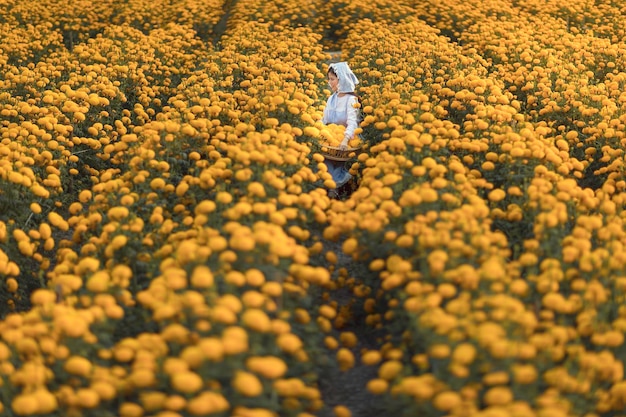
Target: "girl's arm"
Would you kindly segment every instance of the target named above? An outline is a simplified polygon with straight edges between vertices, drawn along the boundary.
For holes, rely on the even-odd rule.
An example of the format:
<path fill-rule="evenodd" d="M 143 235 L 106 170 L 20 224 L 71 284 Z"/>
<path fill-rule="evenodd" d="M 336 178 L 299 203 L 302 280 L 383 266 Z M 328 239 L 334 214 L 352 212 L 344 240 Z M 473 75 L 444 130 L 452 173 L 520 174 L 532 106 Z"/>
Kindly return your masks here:
<path fill-rule="evenodd" d="M 358 104 L 358 99 L 352 95 L 348 95 L 347 114 L 347 123 L 344 135 L 344 138 L 341 144 L 343 146 L 347 146 L 348 142 L 354 137 L 355 130 L 359 127 L 358 114 L 358 109 L 354 106 Z"/>

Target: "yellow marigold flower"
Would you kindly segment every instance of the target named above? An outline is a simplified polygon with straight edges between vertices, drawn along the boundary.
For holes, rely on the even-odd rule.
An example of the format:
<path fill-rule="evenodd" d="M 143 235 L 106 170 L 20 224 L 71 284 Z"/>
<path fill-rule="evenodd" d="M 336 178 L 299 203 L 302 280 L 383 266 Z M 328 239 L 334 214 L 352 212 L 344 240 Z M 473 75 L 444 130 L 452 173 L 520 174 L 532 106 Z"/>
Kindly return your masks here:
<path fill-rule="evenodd" d="M 504 190 L 500 189 L 497 189 L 490 191 L 488 195 L 488 199 L 493 202 L 497 202 L 502 201 L 505 197 L 506 199 L 506 193 Z"/>
<path fill-rule="evenodd" d="M 278 336 L 276 340 L 278 347 L 283 351 L 287 353 L 293 354 L 298 351 L 302 349 L 303 343 L 300 338 L 296 335 L 291 333 L 283 333 Z"/>
<path fill-rule="evenodd" d="M 182 344 L 187 342 L 189 335 L 189 329 L 182 325 L 177 323 L 172 323 L 165 327 L 161 332 L 161 337 L 166 341 L 175 341 Z"/>
<path fill-rule="evenodd" d="M 50 238 L 52 234 L 51 226 L 47 223 L 41 223 L 38 230 L 40 235 L 41 240 L 46 240 Z"/>
<path fill-rule="evenodd" d="M 378 271 L 382 270 L 385 266 L 385 260 L 381 259 L 378 259 L 374 260 L 370 263 L 369 268 L 372 271 Z"/>
<path fill-rule="evenodd" d="M 140 393 L 140 400 L 145 411 L 150 412 L 154 412 L 163 409 L 166 398 L 166 394 L 162 392 L 154 391 L 149 391 Z"/>
<path fill-rule="evenodd" d="M 9 278 L 6 281 L 7 292 L 13 293 L 17 292 L 19 286 L 17 280 L 14 278 Z"/>
<path fill-rule="evenodd" d="M 429 356 L 437 359 L 441 359 L 449 357 L 451 352 L 450 346 L 446 344 L 434 344 L 436 345 L 432 345 L 429 349 Z"/>
<path fill-rule="evenodd" d="M 238 287 L 242 287 L 246 284 L 246 280 L 245 276 L 242 272 L 234 270 L 230 270 L 232 271 L 227 272 L 224 278 L 225 282 L 232 284 Z"/>
<path fill-rule="evenodd" d="M 302 324 L 306 324 L 310 322 L 311 318 L 307 310 L 302 308 L 296 308 L 294 312 L 294 316 L 297 322 Z"/>
<path fill-rule="evenodd" d="M 256 247 L 256 242 L 254 238 L 251 234 L 235 233 L 230 237 L 229 242 L 230 247 L 234 250 L 245 252 L 251 251 Z"/>
<path fill-rule="evenodd" d="M 232 381 L 232 385 L 235 390 L 241 394 L 248 397 L 255 397 L 260 395 L 263 391 L 263 386 L 260 380 L 253 374 L 249 372 L 243 371 L 236 371 L 235 375 Z"/>
<path fill-rule="evenodd" d="M 337 315 L 337 311 L 332 307 L 328 305 L 323 305 L 319 307 L 319 310 L 320 316 L 324 317 L 331 320 L 335 318 Z"/>
<path fill-rule="evenodd" d="M 198 392 L 203 386 L 203 380 L 197 373 L 189 371 L 183 372 L 177 372 L 171 376 L 171 384 L 173 389 L 179 392 L 188 394 Z"/>
<path fill-rule="evenodd" d="M 27 241 L 19 241 L 18 244 L 18 249 L 21 254 L 27 257 L 32 257 L 35 249 L 33 244 Z"/>
<path fill-rule="evenodd" d="M 371 366 L 378 364 L 381 361 L 382 357 L 379 351 L 371 350 L 366 352 L 361 356 L 361 362 L 366 365 Z"/>
<path fill-rule="evenodd" d="M 511 403 L 514 397 L 512 392 L 510 388 L 502 386 L 495 386 L 497 387 L 490 388 L 484 395 L 483 399 L 487 405 L 492 405 L 490 406 L 498 405 L 503 406 Z"/>
<path fill-rule="evenodd" d="M 105 292 L 109 290 L 110 278 L 108 272 L 104 271 L 98 271 L 89 278 L 87 282 L 86 287 L 89 291 L 98 293 L 99 292 Z"/>
<path fill-rule="evenodd" d="M 340 370 L 345 371 L 353 367 L 355 363 L 355 358 L 353 353 L 349 349 L 345 348 L 340 348 L 337 352 L 336 357 L 339 364 Z"/>
<path fill-rule="evenodd" d="M 178 411 L 183 409 L 186 405 L 186 401 L 184 397 L 179 395 L 169 395 L 165 400 L 163 405 L 166 410 L 174 411 Z"/>
<path fill-rule="evenodd" d="M 265 294 L 271 297 L 279 297 L 282 295 L 283 289 L 280 283 L 276 282 L 267 282 L 262 285 L 261 291 Z"/>
<path fill-rule="evenodd" d="M 300 379 L 294 378 L 289 378 L 287 379 L 282 379 L 274 381 L 273 386 L 276 391 L 282 396 L 287 397 L 295 397 L 302 396 L 307 387 L 304 384 Z"/>
<path fill-rule="evenodd" d="M 454 350 L 452 354 L 452 359 L 453 361 L 463 365 L 468 365 L 472 363 L 476 357 L 477 352 L 475 346 L 469 343 L 460 343 Z"/>
<path fill-rule="evenodd" d="M 145 411 L 138 404 L 127 402 L 121 404 L 119 411 L 119 417 L 143 417 Z"/>
<path fill-rule="evenodd" d="M 481 266 L 482 275 L 485 279 L 490 280 L 499 280 L 504 278 L 506 274 L 502 261 L 498 257 L 492 256 L 485 261 Z"/>
<path fill-rule="evenodd" d="M 526 267 L 536 265 L 538 261 L 538 257 L 534 254 L 532 253 L 523 253 L 518 259 L 521 265 Z"/>
<path fill-rule="evenodd" d="M 233 355 L 245 352 L 248 350 L 248 335 L 244 329 L 240 327 L 235 326 L 232 326 L 225 328 L 222 334 L 222 341 L 224 353 L 228 355 Z"/>
<path fill-rule="evenodd" d="M 81 203 L 86 203 L 90 201 L 92 197 L 92 192 L 89 190 L 82 190 L 79 194 L 78 198 Z"/>
<path fill-rule="evenodd" d="M 127 235 L 117 235 L 112 238 L 110 245 L 114 250 L 118 250 L 124 247 L 128 242 L 128 237 L 125 236 Z"/>
<path fill-rule="evenodd" d="M 393 151 L 398 153 L 403 152 L 406 150 L 406 145 L 403 139 L 396 137 L 392 137 L 394 138 L 389 139 L 387 143 L 388 148 Z"/>
<path fill-rule="evenodd" d="M 184 360 L 180 358 L 176 357 L 169 357 L 164 360 L 163 366 L 163 371 L 169 375 L 174 375 L 178 373 L 183 373 L 189 371 L 189 367 L 188 363 Z"/>
<path fill-rule="evenodd" d="M 108 401 L 112 399 L 117 395 L 117 391 L 115 387 L 111 382 L 103 380 L 99 380 L 97 381 L 93 381 L 91 385 L 91 389 L 95 391 L 102 400 Z"/>
<path fill-rule="evenodd" d="M 447 252 L 442 250 L 434 250 L 427 256 L 427 260 L 430 270 L 431 268 L 431 273 L 436 274 L 442 273 L 444 269 L 449 257 Z"/>
<path fill-rule="evenodd" d="M 336 264 L 338 260 L 338 258 L 336 254 L 332 251 L 327 251 L 325 255 L 325 260 L 331 264 Z"/>
<path fill-rule="evenodd" d="M 437 191 L 431 188 L 421 188 L 419 192 L 420 197 L 421 197 L 424 202 L 429 203 L 435 202 L 439 199 L 438 193 Z"/>
<path fill-rule="evenodd" d="M 112 279 L 116 282 L 121 282 L 129 280 L 132 276 L 132 269 L 127 265 L 121 264 L 114 266 L 112 272 L 111 270 L 111 275 Z"/>
<path fill-rule="evenodd" d="M 366 389 L 371 393 L 377 395 L 383 394 L 383 393 L 387 392 L 388 388 L 389 388 L 389 384 L 386 380 L 378 378 L 370 380 L 369 380 L 366 385 Z"/>
<path fill-rule="evenodd" d="M 509 291 L 514 295 L 521 296 L 525 296 L 527 293 L 529 289 L 528 283 L 523 279 L 514 279 L 509 285 Z"/>
<path fill-rule="evenodd" d="M 69 225 L 65 219 L 57 213 L 55 212 L 50 212 L 48 215 L 48 219 L 51 225 L 52 225 L 63 231 L 65 231 L 69 230 Z"/>
<path fill-rule="evenodd" d="M 32 212 L 36 214 L 40 214 L 42 212 L 42 208 L 41 207 L 38 203 L 34 202 L 30 204 L 30 208 Z"/>
<path fill-rule="evenodd" d="M 336 417 L 352 417 L 352 413 L 351 413 L 350 409 L 345 406 L 341 405 L 338 405 L 333 408 L 334 413 Z"/>
<path fill-rule="evenodd" d="M 531 364 L 514 364 L 512 367 L 514 378 L 517 383 L 525 385 L 535 382 L 538 376 L 538 372 L 535 366 Z"/>
<path fill-rule="evenodd" d="M 51 237 L 50 237 L 45 240 L 43 248 L 44 250 L 49 251 L 53 249 L 55 245 L 55 242 L 53 238 Z"/>
<path fill-rule="evenodd" d="M 131 347 L 125 346 L 116 346 L 113 351 L 113 356 L 116 361 L 121 362 L 130 362 L 134 357 L 135 352 L 134 351 Z"/>
<path fill-rule="evenodd" d="M 258 309 L 248 309 L 242 314 L 241 319 L 244 325 L 249 328 L 258 332 L 264 333 L 271 331 L 271 322 L 269 318 L 266 313 L 262 310 Z"/>
<path fill-rule="evenodd" d="M 208 214 L 212 212 L 216 209 L 216 203 L 210 200 L 204 200 L 197 204 L 194 210 L 195 215 Z"/>
<path fill-rule="evenodd" d="M 159 321 L 167 320 L 172 318 L 177 315 L 179 311 L 177 309 L 174 305 L 170 304 L 162 304 L 157 306 L 153 312 L 153 319 Z"/>
<path fill-rule="evenodd" d="M 129 211 L 127 207 L 119 206 L 118 207 L 114 207 L 108 210 L 107 214 L 108 218 L 114 221 L 119 221 L 129 216 Z"/>
<path fill-rule="evenodd" d="M 155 178 L 150 181 L 150 188 L 155 191 L 161 190 L 165 188 L 166 184 L 166 183 L 164 179 L 159 177 L 160 178 Z"/>
<path fill-rule="evenodd" d="M 180 182 L 176 187 L 175 192 L 178 197 L 183 197 L 186 192 L 187 192 L 189 188 L 189 184 L 188 183 L 183 181 L 184 182 Z"/>
<path fill-rule="evenodd" d="M 340 335 L 340 340 L 343 345 L 344 346 L 348 348 L 352 348 L 356 346 L 358 342 L 357 336 L 352 332 L 342 332 Z"/>
<path fill-rule="evenodd" d="M 291 325 L 286 321 L 282 319 L 273 319 L 272 322 L 272 332 L 276 335 L 280 335 L 289 333 L 291 330 Z"/>
<path fill-rule="evenodd" d="M 266 378 L 273 379 L 282 377 L 287 372 L 287 366 L 283 360 L 277 357 L 273 356 L 259 357 L 261 356 L 254 356 L 246 359 L 246 367 L 251 371 Z"/>
<path fill-rule="evenodd" d="M 98 259 L 91 257 L 86 257 L 81 259 L 78 264 L 76 268 L 76 273 L 81 275 L 86 273 L 90 273 L 94 272 L 98 270 L 100 266 L 100 262 Z"/>
<path fill-rule="evenodd" d="M 306 136 L 313 137 L 311 138 L 316 138 L 320 137 L 320 130 L 317 128 L 313 126 L 305 126 L 303 130 L 303 134 Z"/>
<path fill-rule="evenodd" d="M 216 197 L 216 201 L 222 204 L 229 204 L 233 201 L 233 197 L 230 193 L 223 191 L 221 191 L 217 193 Z"/>
<path fill-rule="evenodd" d="M 339 343 L 336 338 L 335 338 L 331 336 L 326 336 L 324 339 L 324 343 L 328 350 L 334 350 L 338 348 L 339 347 Z"/>
<path fill-rule="evenodd" d="M 408 248 L 413 246 L 414 244 L 414 238 L 411 236 L 407 234 L 402 234 L 397 238 L 395 242 L 398 247 L 404 248 Z"/>
<path fill-rule="evenodd" d="M 35 305 L 42 305 L 51 304 L 56 302 L 57 296 L 55 292 L 50 290 L 44 289 L 37 289 L 32 293 L 31 298 L 31 302 Z"/>
<path fill-rule="evenodd" d="M 235 324 L 237 321 L 237 314 L 227 307 L 223 305 L 218 305 L 213 307 L 211 315 L 212 320 L 218 323 L 227 324 Z"/>
<path fill-rule="evenodd" d="M 100 403 L 100 397 L 96 391 L 90 388 L 79 388 L 76 393 L 77 400 L 80 406 L 84 408 L 91 409 L 96 408 Z"/>
<path fill-rule="evenodd" d="M 249 183 L 247 189 L 249 194 L 253 196 L 262 198 L 266 196 L 266 192 L 264 186 L 259 182 L 254 181 L 256 182 L 253 182 Z"/>
<path fill-rule="evenodd" d="M 448 283 L 443 283 L 437 286 L 437 292 L 444 298 L 450 298 L 454 297 L 457 293 L 457 288 L 454 284 Z"/>
<path fill-rule="evenodd" d="M 422 400 L 430 399 L 435 393 L 433 381 L 425 377 L 420 377 L 410 376 L 402 379 L 399 385 L 399 389 L 403 392 L 407 394 L 415 397 Z"/>
<path fill-rule="evenodd" d="M 482 380 L 484 384 L 489 385 L 494 385 L 509 384 L 509 374 L 504 371 L 498 371 L 492 372 L 487 374 L 483 376 Z"/>
<path fill-rule="evenodd" d="M 383 379 L 389 381 L 395 378 L 401 371 L 403 367 L 402 362 L 394 360 L 388 361 L 382 364 L 378 371 L 378 376 Z"/>
<path fill-rule="evenodd" d="M 355 253 L 358 247 L 358 242 L 356 238 L 350 237 L 343 242 L 342 247 L 343 252 L 349 255 Z"/>
<path fill-rule="evenodd" d="M 208 288 L 214 285 L 214 276 L 212 272 L 208 266 L 200 265 L 195 267 L 192 273 L 190 281 L 191 285 L 196 288 Z"/>
<path fill-rule="evenodd" d="M 90 374 L 92 369 L 92 365 L 90 361 L 84 357 L 76 356 L 72 356 L 65 362 L 64 369 L 69 373 L 75 375 L 86 377 Z"/>
<path fill-rule="evenodd" d="M 449 411 L 456 407 L 458 407 L 462 402 L 461 396 L 457 393 L 452 391 L 445 391 L 436 395 L 433 399 L 433 406 L 437 409 L 443 411 Z"/>
<path fill-rule="evenodd" d="M 336 188 L 336 184 L 335 181 L 329 178 L 329 179 L 324 180 L 323 184 L 325 188 L 331 189 L 335 189 Z"/>
<path fill-rule="evenodd" d="M 224 351 L 224 347 L 222 342 L 220 339 L 213 337 L 201 339 L 198 345 L 203 354 L 205 358 L 212 361 L 217 362 L 221 361 L 223 359 Z"/>
<path fill-rule="evenodd" d="M 623 332 L 615 330 L 608 330 L 604 335 L 604 344 L 609 347 L 614 348 L 618 347 L 624 344 L 624 336 Z"/>
<path fill-rule="evenodd" d="M 188 364 L 190 368 L 195 369 L 199 367 L 204 361 L 205 357 L 202 350 L 199 346 L 193 345 L 184 348 L 180 355 L 181 359 L 182 359 Z"/>
<path fill-rule="evenodd" d="M 136 387 L 141 388 L 145 388 L 150 387 L 154 385 L 156 381 L 156 377 L 153 370 L 146 368 L 139 368 L 133 370 L 129 377 L 130 382 Z"/>
<path fill-rule="evenodd" d="M 201 416 L 218 413 L 222 413 L 228 410 L 230 406 L 226 398 L 221 394 L 209 391 L 206 391 L 201 393 L 197 396 L 189 400 L 185 409 L 191 414 Z"/>
<path fill-rule="evenodd" d="M 278 119 L 269 117 L 271 118 L 266 118 L 264 121 L 264 125 L 269 126 L 267 127 L 273 128 L 279 125 L 280 123 L 280 121 Z"/>
<path fill-rule="evenodd" d="M 39 413 L 38 406 L 38 402 L 36 401 L 34 393 L 28 394 L 20 394 L 13 398 L 11 405 L 12 410 L 18 415 L 33 415 Z"/>
<path fill-rule="evenodd" d="M 262 286 L 265 282 L 265 276 L 262 271 L 256 268 L 252 268 L 247 270 L 246 270 L 245 274 L 244 274 L 246 278 L 246 281 L 249 285 L 257 287 Z"/>

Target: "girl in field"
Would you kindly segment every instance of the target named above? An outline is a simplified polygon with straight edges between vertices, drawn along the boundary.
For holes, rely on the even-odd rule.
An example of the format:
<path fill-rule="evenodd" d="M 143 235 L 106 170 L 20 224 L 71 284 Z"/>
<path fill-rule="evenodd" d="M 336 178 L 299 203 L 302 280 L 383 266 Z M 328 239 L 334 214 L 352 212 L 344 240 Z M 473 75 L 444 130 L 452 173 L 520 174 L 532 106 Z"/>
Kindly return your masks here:
<path fill-rule="evenodd" d="M 358 99 L 355 92 L 355 88 L 359 81 L 346 62 L 339 62 L 330 64 L 327 75 L 329 85 L 333 93 L 328 99 L 324 111 L 322 120 L 324 124 L 338 124 L 346 127 L 344 137 L 340 145 L 341 150 L 348 147 L 348 142 L 354 137 L 355 131 L 359 125 Z M 345 162 L 326 159 L 324 162 L 328 168 L 328 170 L 336 184 L 337 188 L 329 191 L 330 198 L 337 198 L 338 194 L 337 189 L 346 184 L 352 177 L 346 168 Z"/>

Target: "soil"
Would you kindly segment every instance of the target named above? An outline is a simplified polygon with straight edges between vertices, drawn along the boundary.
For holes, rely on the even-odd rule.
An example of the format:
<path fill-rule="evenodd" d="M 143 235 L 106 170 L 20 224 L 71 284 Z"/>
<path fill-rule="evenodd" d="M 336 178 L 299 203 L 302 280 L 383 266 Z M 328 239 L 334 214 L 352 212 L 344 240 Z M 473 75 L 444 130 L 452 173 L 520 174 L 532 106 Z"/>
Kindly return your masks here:
<path fill-rule="evenodd" d="M 378 416 L 384 413 L 384 408 L 380 398 L 369 393 L 366 388 L 367 381 L 377 377 L 377 366 L 368 366 L 360 363 L 360 353 L 364 350 L 379 349 L 384 330 L 376 330 L 365 324 L 365 317 L 360 306 L 354 306 L 352 318 L 340 331 L 335 329 L 331 335 L 338 339 L 341 332 L 351 331 L 357 336 L 358 343 L 352 350 L 356 359 L 356 364 L 351 369 L 344 371 L 339 370 L 336 366 L 324 371 L 320 374 L 320 388 L 325 407 L 318 413 L 318 417 L 334 417 L 333 406 L 342 405 L 350 409 L 353 417 L 363 417 Z M 334 270 L 338 271 L 344 267 L 348 272 L 348 277 L 357 278 L 365 273 L 369 273 L 367 266 L 362 263 L 353 261 L 351 257 L 343 253 L 341 249 L 342 242 L 333 242 L 325 241 L 325 250 L 330 250 L 337 254 L 338 260 Z M 350 305 L 355 298 L 350 288 L 346 287 L 331 291 L 331 298 L 341 306 Z M 328 355 L 333 355 L 337 352 L 329 350 Z"/>

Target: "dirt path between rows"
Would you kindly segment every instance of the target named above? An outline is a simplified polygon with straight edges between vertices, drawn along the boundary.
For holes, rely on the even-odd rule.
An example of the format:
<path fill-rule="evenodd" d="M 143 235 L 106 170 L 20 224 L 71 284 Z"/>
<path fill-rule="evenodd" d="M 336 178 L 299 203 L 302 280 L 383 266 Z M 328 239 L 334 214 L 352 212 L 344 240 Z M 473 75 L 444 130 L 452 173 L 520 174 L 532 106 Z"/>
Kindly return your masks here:
<path fill-rule="evenodd" d="M 377 377 L 377 367 L 364 365 L 360 361 L 360 354 L 363 349 L 379 349 L 382 343 L 380 339 L 385 331 L 377 331 L 364 323 L 365 316 L 358 306 L 353 310 L 353 318 L 346 326 L 339 330 L 334 329 L 331 335 L 338 339 L 341 332 L 353 332 L 357 337 L 357 345 L 351 349 L 356 359 L 354 367 L 343 372 L 336 367 L 321 372 L 319 384 L 325 406 L 318 415 L 318 417 L 334 417 L 333 407 L 340 404 L 350 409 L 353 417 L 370 417 L 384 415 L 384 409 L 380 398 L 369 393 L 366 388 L 367 381 Z M 341 242 L 333 242 L 325 241 L 325 250 L 333 251 L 338 256 L 338 261 L 335 267 L 335 271 L 345 268 L 348 272 L 348 277 L 353 277 L 358 280 L 363 273 L 368 273 L 367 266 L 362 263 L 353 261 L 351 257 L 343 253 L 341 249 Z M 355 296 L 350 288 L 345 287 L 331 292 L 331 299 L 337 302 L 339 306 L 350 305 Z M 328 355 L 335 355 L 336 351 L 328 349 Z"/>
<path fill-rule="evenodd" d="M 356 359 L 355 366 L 346 371 L 342 371 L 336 367 L 332 367 L 328 370 L 321 371 L 319 385 L 325 407 L 318 413 L 318 417 L 336 417 L 333 408 L 337 405 L 346 406 L 351 412 L 353 417 L 371 417 L 383 415 L 385 411 L 380 399 L 368 392 L 366 386 L 369 380 L 377 377 L 377 367 L 364 365 L 360 362 L 361 350 L 379 349 L 382 343 L 380 339 L 383 332 L 376 331 L 364 323 L 365 316 L 358 306 L 353 309 L 353 319 L 343 328 L 339 330 L 334 329 L 331 335 L 338 339 L 341 332 L 353 332 L 357 337 L 357 345 L 351 349 Z M 366 274 L 370 273 L 365 264 L 355 261 L 349 256 L 342 252 L 342 242 L 324 241 L 324 250 L 334 252 L 338 259 L 334 271 L 344 268 L 348 271 L 348 277 L 355 277 L 357 281 Z M 337 302 L 339 306 L 350 305 L 355 297 L 350 288 L 341 288 L 331 292 L 331 299 Z M 342 61 L 341 51 L 326 51 L 330 56 L 329 63 Z M 327 355 L 335 355 L 336 351 L 329 350 Z"/>
<path fill-rule="evenodd" d="M 224 12 L 219 20 L 216 24 L 213 29 L 214 34 L 213 43 L 214 46 L 217 46 L 228 27 L 228 22 L 232 10 L 236 4 L 238 0 L 225 0 L 223 7 Z"/>

